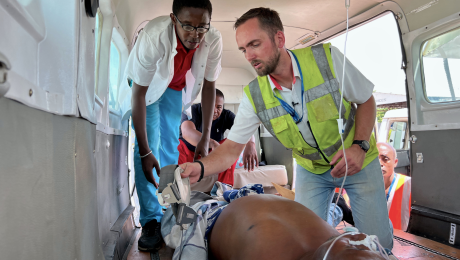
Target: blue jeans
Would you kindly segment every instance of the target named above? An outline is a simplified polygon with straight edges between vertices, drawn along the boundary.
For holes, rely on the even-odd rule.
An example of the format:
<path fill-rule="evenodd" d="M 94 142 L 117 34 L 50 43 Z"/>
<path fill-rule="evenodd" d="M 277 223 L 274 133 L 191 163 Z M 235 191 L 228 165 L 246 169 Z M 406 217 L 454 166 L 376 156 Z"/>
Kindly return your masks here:
<path fill-rule="evenodd" d="M 353 219 L 357 228 L 364 233 L 377 236 L 382 246 L 391 250 L 393 247 L 393 233 L 390 225 L 385 195 L 383 177 L 380 166 L 379 160 L 376 158 L 362 170 L 354 175 L 347 177 L 344 186 L 350 199 L 351 206 L 353 210 Z M 341 186 L 343 178 L 333 178 L 329 170 L 323 174 L 316 174 L 309 172 L 298 164 L 296 178 L 296 192 L 295 201 L 299 202 L 310 209 L 323 219 L 331 224 L 335 221 L 327 218 L 331 210 L 330 207 L 335 188 Z"/>
<path fill-rule="evenodd" d="M 178 164 L 179 153 L 177 148 L 179 144 L 179 131 L 182 109 L 182 91 L 177 91 L 170 88 L 167 88 L 163 95 L 154 103 L 146 107 L 146 128 L 149 147 L 159 163 L 160 167 L 172 164 Z M 135 182 L 140 205 L 140 223 L 143 226 L 150 221 L 156 219 L 159 223 L 163 215 L 162 208 L 158 201 L 156 194 L 156 187 L 146 179 L 142 169 L 142 165 L 139 153 L 137 136 L 135 141 L 134 156 Z M 153 174 L 156 180 L 159 184 L 159 178 L 154 167 L 153 167 Z"/>

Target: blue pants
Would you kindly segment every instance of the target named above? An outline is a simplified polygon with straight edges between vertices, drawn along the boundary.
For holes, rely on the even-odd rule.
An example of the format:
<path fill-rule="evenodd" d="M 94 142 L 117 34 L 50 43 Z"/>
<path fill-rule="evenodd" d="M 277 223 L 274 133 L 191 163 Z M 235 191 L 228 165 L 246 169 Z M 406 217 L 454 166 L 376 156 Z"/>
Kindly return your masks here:
<path fill-rule="evenodd" d="M 385 196 L 383 177 L 380 166 L 379 160 L 377 158 L 362 170 L 354 175 L 347 177 L 344 187 L 348 194 L 353 211 L 353 219 L 357 228 L 364 233 L 377 236 L 382 246 L 391 250 L 393 247 L 393 233 L 390 224 Z M 323 174 L 316 174 L 309 172 L 298 164 L 296 179 L 296 192 L 295 201 L 299 202 L 310 209 L 323 219 L 331 224 L 337 224 L 327 215 L 332 215 L 330 207 L 335 188 L 341 186 L 343 178 L 333 178 L 329 170 Z"/>
<path fill-rule="evenodd" d="M 154 103 L 146 107 L 146 128 L 149 147 L 159 163 L 160 167 L 172 164 L 178 164 L 179 153 L 177 148 L 179 144 L 179 130 L 181 118 L 182 106 L 182 91 L 177 91 L 170 88 L 167 88 L 163 95 Z M 136 187 L 140 205 L 140 223 L 143 226 L 150 221 L 156 219 L 159 223 L 163 215 L 162 208 L 157 199 L 155 186 L 146 179 L 142 169 L 142 165 L 139 153 L 138 141 L 136 136 L 134 152 L 134 159 L 135 179 Z M 154 167 L 153 167 L 153 174 L 156 180 L 159 184 L 159 178 Z"/>

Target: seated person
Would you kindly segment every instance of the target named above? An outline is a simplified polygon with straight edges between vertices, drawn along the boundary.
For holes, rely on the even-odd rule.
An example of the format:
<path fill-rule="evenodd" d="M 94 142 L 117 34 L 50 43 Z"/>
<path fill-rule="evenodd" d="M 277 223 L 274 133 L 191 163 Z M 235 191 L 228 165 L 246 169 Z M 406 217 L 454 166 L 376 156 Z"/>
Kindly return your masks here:
<path fill-rule="evenodd" d="M 379 151 L 379 158 L 384 179 L 387 202 L 387 207 L 389 212 L 389 216 L 394 228 L 406 231 L 409 223 L 411 206 L 411 178 L 405 175 L 396 173 L 394 171 L 395 166 L 396 168 L 398 162 L 396 150 L 393 147 L 386 143 L 377 143 L 377 147 Z"/>
<path fill-rule="evenodd" d="M 340 233 L 306 207 L 294 201 L 272 195 L 254 195 L 237 199 L 229 204 L 220 214 L 213 227 L 208 240 L 208 259 L 243 259 L 248 259 L 319 260 L 323 259 L 328 249 Z M 339 259 L 343 260 L 352 259 L 356 260 L 363 259 L 369 260 L 374 259 L 386 259 L 380 253 L 373 251 L 361 243 L 355 241 L 361 241 L 366 238 L 366 234 L 347 234 L 337 239 L 333 245 L 326 259 Z"/>
<path fill-rule="evenodd" d="M 196 159 L 195 152 L 195 147 L 201 139 L 202 131 L 202 113 L 201 104 L 196 104 L 191 107 L 192 118 L 190 120 L 184 112 L 182 115 L 181 126 L 180 143 L 178 147 L 179 153 L 179 158 L 178 163 L 181 164 L 188 162 L 192 162 Z M 235 117 L 234 113 L 223 108 L 224 102 L 224 95 L 220 90 L 216 89 L 216 99 L 210 136 L 209 149 L 214 149 L 226 140 L 224 136 L 225 131 L 230 129 L 233 125 Z M 243 157 L 244 161 L 245 169 L 252 171 L 257 164 L 257 156 L 254 137 L 246 144 Z M 228 184 L 233 185 L 233 175 L 236 164 L 236 161 L 229 169 L 219 174 L 218 181 Z"/>
<path fill-rule="evenodd" d="M 411 206 L 411 178 L 405 175 L 396 173 L 394 171 L 395 166 L 396 168 L 398 162 L 396 150 L 390 145 L 386 143 L 380 142 L 376 144 L 379 152 L 379 159 L 383 175 L 388 209 L 390 221 L 392 222 L 393 228 L 406 231 L 409 223 Z M 353 225 L 352 220 L 351 212 L 341 198 L 338 204 L 339 211 L 343 211 L 344 220 Z M 335 196 L 332 203 L 336 203 L 336 197 Z M 329 216 L 333 215 L 330 210 Z M 341 215 L 336 213 L 335 216 Z"/>

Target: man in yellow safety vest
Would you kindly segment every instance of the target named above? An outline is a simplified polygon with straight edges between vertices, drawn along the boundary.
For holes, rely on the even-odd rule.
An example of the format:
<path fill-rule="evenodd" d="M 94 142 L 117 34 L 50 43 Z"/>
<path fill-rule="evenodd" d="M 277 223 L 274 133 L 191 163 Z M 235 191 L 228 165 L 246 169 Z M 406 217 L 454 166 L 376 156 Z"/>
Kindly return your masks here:
<path fill-rule="evenodd" d="M 348 164 L 348 176 L 344 185 L 351 200 L 355 225 L 361 232 L 377 235 L 384 248 L 392 249 L 393 243 L 385 197 L 383 180 L 379 162 L 375 139 L 372 134 L 376 113 L 375 101 L 372 95 L 373 84 L 368 80 L 346 59 L 346 75 L 342 75 L 344 56 L 338 49 L 328 44 L 321 44 L 314 46 L 290 51 L 285 48 L 285 37 L 282 23 L 277 12 L 267 8 L 254 8 L 245 13 L 235 23 L 237 45 L 259 76 L 244 88 L 244 93 L 235 122 L 225 143 L 217 148 L 212 154 L 198 162 L 180 165 L 185 170 L 181 177 L 190 177 L 192 184 L 205 176 L 218 173 L 229 167 L 239 155 L 247 142 L 261 122 L 271 134 L 287 148 L 292 150 L 293 156 L 297 160 L 296 196 L 295 200 L 307 207 L 325 220 L 336 187 L 340 187 L 346 172 L 346 165 L 343 159 L 342 144 L 337 121 L 339 117 L 343 118 L 343 143 L 346 149 L 346 156 Z M 342 100 L 340 82 L 345 81 Z"/>

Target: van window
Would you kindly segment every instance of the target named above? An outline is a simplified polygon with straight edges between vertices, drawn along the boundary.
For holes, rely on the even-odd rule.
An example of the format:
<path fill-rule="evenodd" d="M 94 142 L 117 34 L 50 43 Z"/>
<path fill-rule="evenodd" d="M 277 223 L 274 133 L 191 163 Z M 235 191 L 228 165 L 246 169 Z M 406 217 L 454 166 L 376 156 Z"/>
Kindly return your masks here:
<path fill-rule="evenodd" d="M 401 68 L 402 53 L 401 52 L 400 37 L 398 31 L 398 27 L 393 13 L 388 13 L 376 19 L 362 25 L 350 31 L 348 37 L 346 54 L 351 63 L 369 80 L 374 84 L 374 92 L 383 93 L 388 96 L 395 95 L 404 97 L 404 100 L 395 101 L 402 104 L 394 107 L 395 103 L 388 98 L 385 100 L 380 100 L 376 98 L 377 107 L 381 109 L 391 107 L 398 108 L 402 108 L 406 107 L 405 101 L 406 91 L 405 80 L 406 76 L 404 72 Z M 344 54 L 345 33 L 330 40 L 333 46 L 337 47 Z M 342 68 L 338 68 L 340 72 L 341 73 Z"/>
<path fill-rule="evenodd" d="M 460 48 L 460 28 L 458 28 L 426 41 L 422 45 L 421 52 L 424 81 L 425 95 L 429 102 L 450 102 L 460 100 L 460 72 Z"/>
<path fill-rule="evenodd" d="M 111 43 L 110 53 L 109 76 L 109 108 L 113 110 L 117 110 L 118 88 L 119 81 L 120 61 L 120 52 L 112 40 Z"/>
<path fill-rule="evenodd" d="M 406 133 L 407 123 L 405 122 L 393 122 L 388 133 L 387 143 L 394 147 L 396 149 L 404 149 L 405 137 Z"/>
<path fill-rule="evenodd" d="M 102 31 L 102 27 L 103 17 L 99 7 L 96 15 L 95 30 L 95 92 L 97 95 L 98 87 L 98 75 L 99 67 L 100 47 Z"/>

